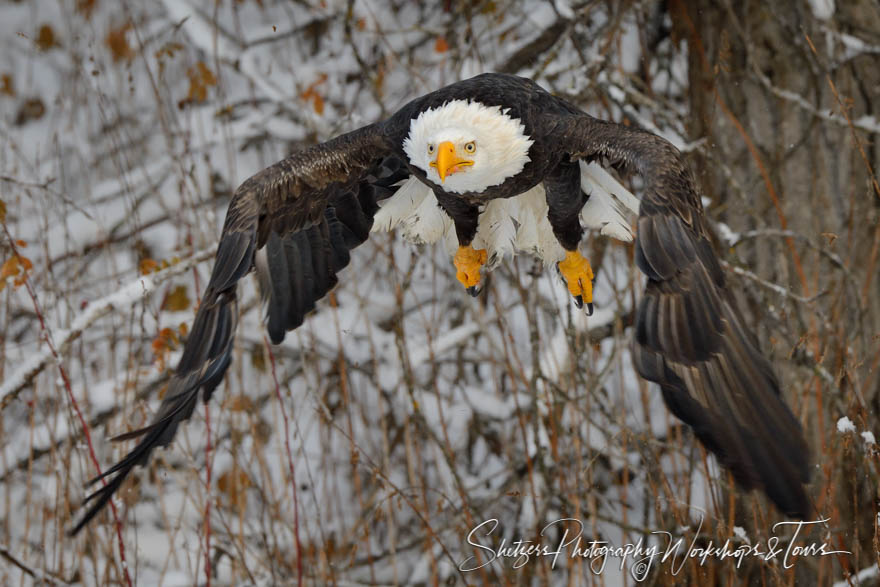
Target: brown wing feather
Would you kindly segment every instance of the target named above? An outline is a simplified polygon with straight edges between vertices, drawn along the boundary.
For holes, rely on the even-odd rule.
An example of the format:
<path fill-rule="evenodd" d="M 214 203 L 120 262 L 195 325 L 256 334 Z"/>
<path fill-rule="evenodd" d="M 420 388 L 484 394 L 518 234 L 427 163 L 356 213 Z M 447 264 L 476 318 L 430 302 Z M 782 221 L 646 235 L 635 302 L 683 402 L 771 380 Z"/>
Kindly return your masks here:
<path fill-rule="evenodd" d="M 274 288 L 279 291 L 289 288 L 302 290 L 303 273 L 307 272 L 316 285 L 308 291 L 301 291 L 300 310 L 328 291 L 335 282 L 335 272 L 348 262 L 345 230 L 357 230 L 363 235 L 363 226 L 341 220 L 331 204 L 358 185 L 366 172 L 390 153 L 381 125 L 372 125 L 297 153 L 252 176 L 238 188 L 229 206 L 211 277 L 168 390 L 148 427 L 118 436 L 116 440 L 141 438 L 137 445 L 118 463 L 90 482 L 91 485 L 112 475 L 110 480 L 83 501 L 90 506 L 70 533 L 75 535 L 99 513 L 135 466 L 146 464 L 154 448 L 170 444 L 180 423 L 192 415 L 201 389 L 203 401 L 207 401 L 222 380 L 231 360 L 234 333 L 237 323 L 237 282 L 253 268 L 255 251 L 270 241 L 283 249 L 285 241 L 294 241 L 304 234 L 311 243 L 308 270 L 301 266 L 298 273 L 284 275 L 285 284 Z M 273 340 L 280 342 L 285 330 L 299 323 L 286 319 L 277 325 L 270 314 L 269 323 L 279 332 L 273 332 Z M 285 312 L 292 303 L 289 297 L 270 306 Z M 269 282 L 277 282 L 280 277 L 273 275 Z"/>
<path fill-rule="evenodd" d="M 640 207 L 636 246 L 636 262 L 649 279 L 637 312 L 634 349 L 634 363 L 641 376 L 660 385 L 667 407 L 694 430 L 697 437 L 731 472 L 744 488 L 761 488 L 786 515 L 806 517 L 810 506 L 803 485 L 809 478 L 808 450 L 800 425 L 781 397 L 779 382 L 737 310 L 708 235 L 705 218 L 692 175 L 673 146 L 654 134 L 581 115 L 558 117 L 546 123 L 565 139 L 561 145 L 573 158 L 606 159 L 613 166 L 624 166 L 641 174 L 646 184 Z"/>
<path fill-rule="evenodd" d="M 256 261 L 262 296 L 267 308 L 267 330 L 273 343 L 280 343 L 287 331 L 297 328 L 319 300 L 337 283 L 336 274 L 349 264 L 351 250 L 365 241 L 368 237 L 379 201 L 391 196 L 396 189 L 395 184 L 409 176 L 409 172 L 397 157 L 388 157 L 368 172 L 358 184 L 348 189 L 334 189 L 329 197 L 323 216 L 319 222 L 282 236 L 272 231 L 263 250 L 258 253 Z"/>

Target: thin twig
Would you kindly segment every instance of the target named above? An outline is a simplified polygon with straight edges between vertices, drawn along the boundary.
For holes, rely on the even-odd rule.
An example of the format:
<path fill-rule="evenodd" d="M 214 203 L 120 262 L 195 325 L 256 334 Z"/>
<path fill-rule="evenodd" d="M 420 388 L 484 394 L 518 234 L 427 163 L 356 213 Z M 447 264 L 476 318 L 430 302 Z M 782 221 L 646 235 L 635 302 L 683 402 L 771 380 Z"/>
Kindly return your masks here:
<path fill-rule="evenodd" d="M 745 277 L 782 296 L 808 305 L 828 293 L 823 291 L 813 296 L 807 297 L 798 295 L 792 292 L 787 288 L 764 279 L 752 272 L 739 266 L 733 265 L 726 261 L 721 261 L 722 266 L 732 271 L 738 275 Z"/>
<path fill-rule="evenodd" d="M 294 533 L 296 548 L 297 564 L 297 586 L 301 587 L 303 575 L 302 554 L 302 548 L 299 531 L 298 498 L 298 492 L 290 442 L 289 420 L 282 396 L 281 395 L 279 382 L 277 376 L 275 358 L 268 340 L 264 335 L 264 345 L 269 358 L 276 396 L 282 416 L 284 424 L 284 435 L 286 454 L 291 477 L 290 483 L 293 501 L 294 513 Z"/>
<path fill-rule="evenodd" d="M 115 310 L 121 310 L 140 300 L 153 291 L 161 284 L 182 273 L 191 267 L 214 256 L 215 247 L 198 252 L 174 265 L 148 276 L 142 276 L 115 292 L 93 302 L 72 320 L 70 328 L 66 330 L 57 330 L 58 348 L 51 348 L 35 353 L 26 359 L 21 366 L 0 385 L 0 411 L 6 408 L 33 380 L 52 360 L 59 361 L 66 355 L 72 343 L 78 339 L 86 329 L 99 319 Z"/>
<path fill-rule="evenodd" d="M 0 556 L 8 562 L 21 570 L 25 574 L 41 584 L 46 583 L 54 585 L 70 585 L 74 583 L 68 581 L 59 579 L 39 570 L 30 567 L 13 555 L 9 548 L 4 545 L 0 545 Z"/>
<path fill-rule="evenodd" d="M 102 484 L 106 486 L 107 481 L 104 477 L 92 443 L 90 429 L 74 395 L 69 377 L 54 343 L 52 334 L 46 325 L 44 316 L 38 299 L 27 272 L 24 272 L 22 279 L 34 307 L 35 312 L 39 320 L 42 336 L 46 343 L 50 354 L 58 364 L 59 371 L 70 403 L 81 425 L 86 441 L 91 459 Z M 111 500 L 109 502 L 114 520 L 123 575 L 127 586 L 132 587 L 132 581 L 128 569 L 122 532 L 122 526 L 115 503 Z M 21 257 L 16 244 L 4 222 L 2 226 L 13 252 L 16 257 Z M 4 403 L 0 401 L 0 409 Z"/>
<path fill-rule="evenodd" d="M 206 499 L 204 517 L 205 561 L 205 567 L 206 587 L 211 587 L 212 566 L 210 553 L 211 551 L 211 522 L 210 524 L 212 492 L 211 486 L 212 480 L 212 437 L 210 413 L 210 407 L 208 402 L 204 402 L 205 415 L 206 441 L 205 451 L 206 477 L 205 483 L 206 487 Z"/>

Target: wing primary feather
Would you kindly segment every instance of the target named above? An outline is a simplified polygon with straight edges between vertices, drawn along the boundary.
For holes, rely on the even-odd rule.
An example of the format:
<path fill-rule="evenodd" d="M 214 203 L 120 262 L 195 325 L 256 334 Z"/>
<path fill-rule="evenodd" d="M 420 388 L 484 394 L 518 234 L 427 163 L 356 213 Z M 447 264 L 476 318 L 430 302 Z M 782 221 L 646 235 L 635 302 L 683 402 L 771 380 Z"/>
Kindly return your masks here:
<path fill-rule="evenodd" d="M 315 309 L 317 301 L 324 297 L 338 282 L 337 274 L 351 262 L 351 251 L 364 242 L 369 236 L 379 201 L 393 195 L 399 183 L 409 177 L 408 171 L 397 157 L 390 156 L 381 160 L 363 174 L 360 180 L 349 185 L 335 184 L 328 192 L 328 200 L 321 217 L 318 221 L 282 235 L 271 231 L 266 237 L 266 251 L 277 241 L 283 243 L 284 271 L 261 270 L 261 288 L 267 301 L 267 322 L 270 338 L 275 345 L 282 342 L 286 332 L 300 326 L 308 314 Z M 289 292 L 289 296 L 266 296 L 276 287 L 285 292 Z"/>
<path fill-rule="evenodd" d="M 308 241 L 304 233 L 300 232 L 285 239 L 284 248 L 287 260 L 289 287 L 292 293 L 286 321 L 278 324 L 277 337 L 272 339 L 273 344 L 279 344 L 283 339 L 287 330 L 297 327 L 302 323 L 309 309 L 308 300 L 312 295 L 311 273 L 309 266 L 304 263 L 303 258 L 306 254 L 303 250 L 308 247 Z M 276 278 L 284 278 L 280 275 Z"/>
<path fill-rule="evenodd" d="M 693 326 L 690 322 L 686 310 L 686 295 L 676 295 L 671 301 L 673 314 L 671 321 L 673 325 L 675 336 L 675 343 L 679 353 L 684 359 L 691 362 L 699 360 L 702 354 L 697 353 L 699 349 L 695 347 L 693 340 Z"/>
<path fill-rule="evenodd" d="M 332 251 L 331 266 L 334 273 L 340 271 L 348 265 L 351 259 L 350 249 L 355 247 L 366 239 L 369 235 L 369 231 L 364 235 L 362 239 L 351 231 L 348 226 L 338 219 L 335 214 L 328 214 L 334 210 L 328 207 L 328 213 L 327 219 L 328 223 L 329 240 Z"/>
<path fill-rule="evenodd" d="M 660 281 L 671 278 L 679 268 L 673 258 L 658 240 L 657 228 L 654 216 L 640 216 L 638 223 L 638 236 L 636 242 L 642 259 L 646 261 L 650 269 L 646 273 L 653 279 Z"/>
<path fill-rule="evenodd" d="M 299 255 L 296 260 L 300 278 L 299 285 L 302 296 L 302 304 L 299 315 L 296 322 L 300 324 L 306 314 L 314 308 L 315 299 L 317 298 L 317 278 L 312 257 L 313 251 L 311 233 L 315 231 L 310 229 L 301 234 L 299 240 L 300 245 L 298 248 Z"/>
<path fill-rule="evenodd" d="M 760 487 L 785 515 L 807 517 L 809 501 L 803 486 L 809 477 L 809 452 L 799 423 L 782 399 L 778 379 L 742 319 L 726 286 L 725 276 L 711 242 L 695 180 L 677 150 L 664 139 L 642 130 L 599 120 L 581 113 L 547 115 L 547 127 L 565 129 L 562 147 L 574 159 L 610 161 L 638 172 L 646 182 L 641 202 L 635 253 L 636 263 L 649 279 L 637 312 L 633 356 L 636 369 L 646 379 L 658 383 L 669 410 L 693 429 L 697 437 L 733 474 L 744 488 Z"/>
<path fill-rule="evenodd" d="M 105 485 L 86 497 L 83 503 L 89 507 L 70 531 L 71 536 L 77 534 L 104 508 L 135 466 L 145 464 L 156 447 L 169 445 L 180 423 L 192 416 L 200 391 L 206 402 L 222 380 L 231 360 L 238 313 L 236 283 L 254 267 L 255 251 L 271 241 L 261 263 L 261 291 L 267 302 L 272 340 L 282 340 L 292 311 L 308 308 L 334 284 L 336 265 L 325 222 L 322 228 L 313 226 L 324 219 L 328 203 L 341 186 L 357 185 L 371 169 L 384 172 L 379 183 L 398 181 L 403 166 L 387 157 L 390 149 L 383 125 L 377 123 L 297 153 L 259 172 L 241 184 L 230 203 L 210 279 L 180 359 L 165 395 L 149 425 L 117 436 L 117 440 L 140 439 L 131 451 L 115 465 L 90 482 L 104 481 Z M 307 257 L 309 269 L 320 272 L 320 287 L 313 286 L 305 291 L 291 288 L 304 276 L 292 277 L 289 269 L 311 252 L 310 247 L 315 249 L 314 259 Z M 364 235 L 359 216 L 354 214 L 350 227 L 357 237 Z M 374 206 L 367 210 L 370 223 L 377 204 L 366 196 L 361 203 Z M 303 240 L 290 248 L 285 240 L 292 232 Z M 384 169 L 374 168 L 377 160 L 386 165 Z M 293 291 L 302 296 L 293 303 Z"/>
<path fill-rule="evenodd" d="M 269 298 L 267 310 L 267 329 L 270 339 L 275 345 L 283 339 L 285 332 L 284 326 L 288 321 L 292 298 L 296 292 L 295 288 L 291 288 L 288 270 L 288 244 L 284 243 L 276 233 L 272 233 L 268 238 L 266 246 L 266 256 L 269 279 Z"/>
<path fill-rule="evenodd" d="M 329 291 L 335 284 L 335 274 L 331 276 L 327 253 L 329 237 L 326 230 L 326 222 L 315 226 L 316 230 L 311 230 L 307 232 L 309 243 L 308 249 L 314 278 L 312 297 L 316 299 L 323 296 L 323 292 Z"/>

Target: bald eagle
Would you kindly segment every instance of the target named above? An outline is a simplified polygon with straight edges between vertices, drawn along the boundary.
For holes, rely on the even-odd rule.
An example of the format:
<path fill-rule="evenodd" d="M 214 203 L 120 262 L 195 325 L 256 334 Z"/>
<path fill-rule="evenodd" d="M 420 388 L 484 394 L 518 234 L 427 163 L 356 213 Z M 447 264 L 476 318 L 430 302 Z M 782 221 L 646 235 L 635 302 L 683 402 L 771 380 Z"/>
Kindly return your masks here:
<path fill-rule="evenodd" d="M 207 402 L 230 364 L 237 319 L 237 282 L 256 267 L 267 309 L 267 327 L 272 343 L 280 343 L 337 283 L 337 273 L 349 264 L 350 251 L 366 240 L 373 229 L 400 228 L 409 239 L 444 243 L 451 251 L 458 281 L 472 294 L 478 295 L 486 270 L 509 253 L 528 252 L 557 267 L 575 304 L 591 309 L 593 270 L 578 249 L 586 227 L 626 241 L 632 238 L 618 202 L 603 201 L 605 190 L 590 190 L 598 161 L 637 173 L 645 180 L 638 214 L 635 260 L 648 281 L 635 320 L 633 354 L 637 372 L 660 386 L 666 405 L 731 472 L 742 488 L 761 488 L 785 515 L 807 516 L 808 451 L 800 425 L 781 397 L 778 379 L 737 310 L 712 244 L 693 176 L 672 144 L 649 132 L 593 118 L 529 80 L 511 75 L 485 74 L 450 85 L 409 102 L 392 117 L 298 152 L 247 179 L 236 191 L 229 206 L 211 277 L 171 383 L 150 425 L 116 438 L 142 438 L 128 455 L 100 476 L 113 478 L 84 501 L 90 506 L 72 532 L 77 533 L 102 509 L 135 465 L 145 464 L 154 448 L 170 444 L 180 423 L 191 416 L 200 393 Z"/>

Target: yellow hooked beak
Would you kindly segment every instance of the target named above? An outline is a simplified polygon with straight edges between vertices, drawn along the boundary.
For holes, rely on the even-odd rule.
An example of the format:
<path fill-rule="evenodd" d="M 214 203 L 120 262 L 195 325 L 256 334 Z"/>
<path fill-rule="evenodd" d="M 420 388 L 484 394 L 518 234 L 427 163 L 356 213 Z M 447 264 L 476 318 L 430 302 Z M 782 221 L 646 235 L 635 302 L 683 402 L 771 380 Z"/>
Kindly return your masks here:
<path fill-rule="evenodd" d="M 454 144 L 450 141 L 443 141 L 437 147 L 437 155 L 435 160 L 430 162 L 430 166 L 436 168 L 441 179 L 441 183 L 445 181 L 445 177 L 461 170 L 462 167 L 473 165 L 473 161 L 465 159 L 461 159 L 457 156 Z"/>

